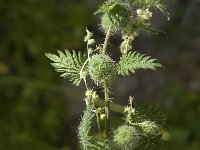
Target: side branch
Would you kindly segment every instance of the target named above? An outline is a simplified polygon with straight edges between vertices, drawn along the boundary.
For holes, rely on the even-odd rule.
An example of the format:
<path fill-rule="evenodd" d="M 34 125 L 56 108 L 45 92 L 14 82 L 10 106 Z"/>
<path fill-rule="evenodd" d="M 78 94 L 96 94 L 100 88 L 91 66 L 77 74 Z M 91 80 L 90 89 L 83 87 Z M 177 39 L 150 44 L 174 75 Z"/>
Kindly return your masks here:
<path fill-rule="evenodd" d="M 103 45 L 103 49 L 102 54 L 105 54 L 107 49 L 110 38 L 111 34 L 111 29 L 112 31 L 111 26 L 112 25 L 110 25 L 106 35 L 105 40 Z"/>

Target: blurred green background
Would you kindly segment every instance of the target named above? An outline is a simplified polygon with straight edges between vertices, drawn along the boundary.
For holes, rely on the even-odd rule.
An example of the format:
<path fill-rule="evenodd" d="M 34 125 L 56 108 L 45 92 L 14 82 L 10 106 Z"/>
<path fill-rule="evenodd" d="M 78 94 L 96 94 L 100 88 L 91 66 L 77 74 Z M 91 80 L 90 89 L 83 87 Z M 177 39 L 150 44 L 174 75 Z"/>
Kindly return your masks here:
<path fill-rule="evenodd" d="M 85 46 L 83 42 L 83 38 L 85 34 L 85 28 L 87 27 L 96 34 L 96 38 L 101 42 L 103 41 L 103 34 L 99 31 L 98 20 L 93 14 L 97 7 L 103 1 L 97 0 L 31 0 L 1 0 L 0 3 L 0 150 L 74 150 L 79 149 L 76 133 L 76 128 L 80 119 L 81 111 L 84 107 L 84 102 L 82 101 L 84 94 L 84 87 L 73 87 L 70 82 L 62 80 L 49 64 L 49 60 L 43 55 L 46 52 L 56 53 L 56 50 L 73 49 L 85 51 Z M 112 96 L 116 98 L 119 103 L 127 103 L 126 100 L 130 94 L 134 95 L 136 99 L 156 103 L 161 107 L 167 119 L 164 131 L 163 139 L 165 140 L 166 149 L 175 150 L 200 150 L 200 51 L 200 0 L 176 0 L 172 1 L 168 0 L 168 7 L 171 17 L 169 22 L 162 16 L 155 12 L 155 16 L 152 21 L 156 26 L 163 29 L 166 33 L 162 33 L 157 35 L 149 34 L 144 34 L 135 41 L 134 49 L 158 58 L 166 68 L 157 72 L 148 72 L 140 71 L 134 75 L 126 79 L 120 78 L 114 83 Z M 119 45 L 121 40 L 117 37 L 113 37 L 112 42 L 112 49 Z M 112 54 L 116 59 L 119 54 L 120 53 Z"/>

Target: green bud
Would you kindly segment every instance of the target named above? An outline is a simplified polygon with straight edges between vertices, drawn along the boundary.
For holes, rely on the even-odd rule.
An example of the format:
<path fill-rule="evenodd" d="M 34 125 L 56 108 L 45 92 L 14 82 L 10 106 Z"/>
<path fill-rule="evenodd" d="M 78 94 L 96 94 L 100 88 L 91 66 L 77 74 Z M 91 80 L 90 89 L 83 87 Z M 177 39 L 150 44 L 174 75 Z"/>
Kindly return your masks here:
<path fill-rule="evenodd" d="M 92 102 L 93 101 L 99 99 L 99 97 L 97 93 L 96 92 L 96 91 L 91 90 L 87 90 L 85 94 L 86 95 L 86 99 L 85 100 L 87 105 L 91 104 Z"/>
<path fill-rule="evenodd" d="M 99 54 L 97 54 L 93 56 L 89 63 L 89 73 L 91 77 L 97 85 L 98 84 L 102 85 L 105 84 L 110 85 L 115 78 L 117 73 L 117 72 L 114 61 L 107 55 Z"/>
<path fill-rule="evenodd" d="M 93 35 L 92 31 L 91 33 L 86 27 L 86 32 L 87 34 L 84 39 L 84 42 L 86 42 L 90 40 Z"/>
<path fill-rule="evenodd" d="M 105 118 L 105 114 L 101 114 L 100 117 L 101 120 L 104 120 Z"/>
<path fill-rule="evenodd" d="M 89 39 L 88 41 L 88 45 L 93 45 L 95 42 L 95 40 L 93 39 Z"/>

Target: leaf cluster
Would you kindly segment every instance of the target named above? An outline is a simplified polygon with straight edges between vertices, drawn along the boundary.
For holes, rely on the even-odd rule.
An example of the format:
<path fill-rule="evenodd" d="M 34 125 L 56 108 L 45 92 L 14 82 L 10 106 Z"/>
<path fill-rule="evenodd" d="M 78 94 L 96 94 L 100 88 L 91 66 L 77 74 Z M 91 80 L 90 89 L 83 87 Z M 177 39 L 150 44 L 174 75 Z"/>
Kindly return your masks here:
<path fill-rule="evenodd" d="M 135 110 L 136 110 L 133 116 L 132 115 L 134 122 L 143 122 L 149 120 L 147 121 L 151 121 L 159 125 L 160 126 L 164 125 L 165 119 L 164 115 L 162 114 L 160 109 L 155 105 L 151 105 L 142 103 L 139 104 L 135 104 Z"/>
<path fill-rule="evenodd" d="M 135 73 L 138 69 L 147 69 L 154 70 L 159 67 L 163 66 L 157 62 L 157 60 L 145 55 L 138 52 L 131 52 L 122 55 L 119 62 L 115 63 L 114 62 L 108 55 L 97 54 L 93 55 L 93 56 L 89 62 L 87 63 L 86 56 L 85 58 L 86 55 L 79 52 L 78 55 L 73 50 L 71 54 L 68 50 L 65 50 L 65 55 L 62 51 L 58 51 L 59 56 L 58 56 L 54 54 L 47 53 L 46 56 L 54 62 L 50 64 L 55 68 L 56 72 L 62 72 L 61 77 L 67 78 L 71 81 L 76 85 L 79 85 L 81 81 L 87 77 L 87 75 L 90 75 L 91 79 L 98 85 L 103 85 L 103 83 L 107 83 L 109 86 L 116 77 L 116 73 L 123 76 L 128 75 L 129 75 L 129 72 Z"/>
<path fill-rule="evenodd" d="M 133 127 L 138 130 L 138 133 L 140 133 L 140 138 L 138 146 L 136 149 L 136 150 L 153 149 L 157 149 L 161 146 L 162 148 L 162 143 L 160 140 L 162 136 L 161 132 L 161 128 L 163 125 L 165 121 L 165 117 L 161 114 L 160 108 L 159 110 L 155 105 L 149 105 L 142 103 L 136 105 L 135 103 L 134 107 L 134 109 L 131 102 L 130 106 L 125 107 L 125 112 L 124 110 L 126 124 Z"/>
<path fill-rule="evenodd" d="M 47 53 L 46 56 L 54 62 L 51 64 L 57 72 L 62 72 L 61 77 L 67 78 L 78 86 L 83 80 L 86 86 L 86 107 L 80 124 L 78 128 L 78 134 L 82 148 L 85 150 L 98 150 L 102 149 L 109 150 L 136 150 L 157 149 L 159 146 L 159 141 L 162 135 L 160 133 L 160 128 L 164 121 L 159 109 L 154 106 L 146 105 L 136 105 L 132 108 L 132 100 L 130 97 L 130 106 L 125 107 L 125 114 L 126 116 L 124 124 L 111 133 L 109 133 L 109 109 L 110 105 L 109 98 L 109 87 L 115 79 L 117 75 L 127 76 L 131 73 L 135 73 L 138 69 L 147 69 L 154 70 L 163 66 L 155 59 L 142 53 L 130 51 L 133 47 L 131 45 L 135 37 L 139 35 L 139 31 L 143 30 L 152 32 L 157 31 L 147 21 L 152 17 L 152 13 L 149 9 L 153 7 L 159 9 L 162 13 L 166 13 L 166 6 L 159 0 L 107 0 L 94 14 L 101 14 L 101 23 L 103 30 L 107 32 L 103 47 L 101 44 L 97 45 L 95 50 L 93 47 L 96 42 L 93 38 L 93 33 L 86 29 L 87 34 L 84 39 L 87 45 L 87 54 L 77 53 L 74 51 L 65 50 L 65 53 L 58 51 L 58 55 Z M 106 52 L 109 42 L 110 35 L 114 32 L 121 32 L 123 40 L 121 44 L 120 49 L 122 54 L 118 62 L 114 61 Z M 88 75 L 92 79 L 97 86 L 101 86 L 104 88 L 105 100 L 105 107 L 96 107 L 95 102 L 93 101 L 100 99 L 96 92 L 90 89 L 87 84 Z M 104 120 L 105 122 L 105 135 L 99 134 L 98 138 L 90 135 L 91 126 L 94 115 L 95 111 L 99 132 L 101 132 L 100 122 L 101 114 L 105 116 Z"/>

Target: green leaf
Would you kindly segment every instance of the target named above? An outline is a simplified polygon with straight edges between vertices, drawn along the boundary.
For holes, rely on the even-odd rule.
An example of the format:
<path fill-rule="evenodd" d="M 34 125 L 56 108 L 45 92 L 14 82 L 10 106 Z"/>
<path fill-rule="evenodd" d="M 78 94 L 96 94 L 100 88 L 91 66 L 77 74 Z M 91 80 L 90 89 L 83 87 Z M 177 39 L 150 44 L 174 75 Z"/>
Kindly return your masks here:
<path fill-rule="evenodd" d="M 55 69 L 57 72 L 61 72 L 63 74 L 59 75 L 64 78 L 68 78 L 69 80 L 73 82 L 73 84 L 77 85 L 78 86 L 82 80 L 82 77 L 80 77 L 80 72 L 86 59 L 85 55 L 84 55 L 80 52 L 79 51 L 77 55 L 74 49 L 71 54 L 67 49 L 64 54 L 62 51 L 58 51 L 59 56 L 55 55 L 56 54 L 47 53 L 44 55 L 54 62 L 50 64 L 55 68 Z M 86 68 L 85 70 L 83 67 L 83 71 L 85 72 L 85 76 L 87 73 Z"/>
<path fill-rule="evenodd" d="M 122 55 L 119 62 L 117 64 L 117 70 L 119 75 L 124 75 L 122 76 L 129 75 L 129 72 L 135 73 L 136 70 L 141 69 L 147 69 L 154 70 L 159 67 L 161 67 L 163 66 L 155 61 L 157 61 L 156 59 L 152 59 L 150 56 L 146 56 L 137 52 L 128 52 L 130 53 L 124 54 Z"/>
<path fill-rule="evenodd" d="M 109 12 L 116 3 L 116 2 L 109 0 L 110 1 L 106 1 L 106 2 L 101 5 L 103 6 L 100 6 L 98 10 L 95 12 L 94 11 L 94 15 L 96 15 L 100 13 L 105 13 Z"/>
<path fill-rule="evenodd" d="M 91 128 L 92 120 L 94 116 L 94 113 L 92 112 L 93 108 L 92 105 L 87 105 L 82 118 L 81 121 L 81 122 L 78 128 L 78 136 L 80 140 L 80 143 L 83 149 L 84 150 L 89 150 L 95 147 L 96 146 L 91 143 L 92 137 L 90 134 L 89 136 Z"/>
<path fill-rule="evenodd" d="M 131 117 L 133 117 L 133 121 L 134 123 L 138 123 L 138 122 L 140 123 L 146 121 L 153 122 L 159 126 L 162 126 L 164 123 L 166 118 L 165 117 L 161 112 L 161 111 L 154 103 L 153 105 L 142 103 L 135 103 L 134 106 L 135 104 L 134 108 L 135 106 L 135 112 L 133 116 Z"/>

